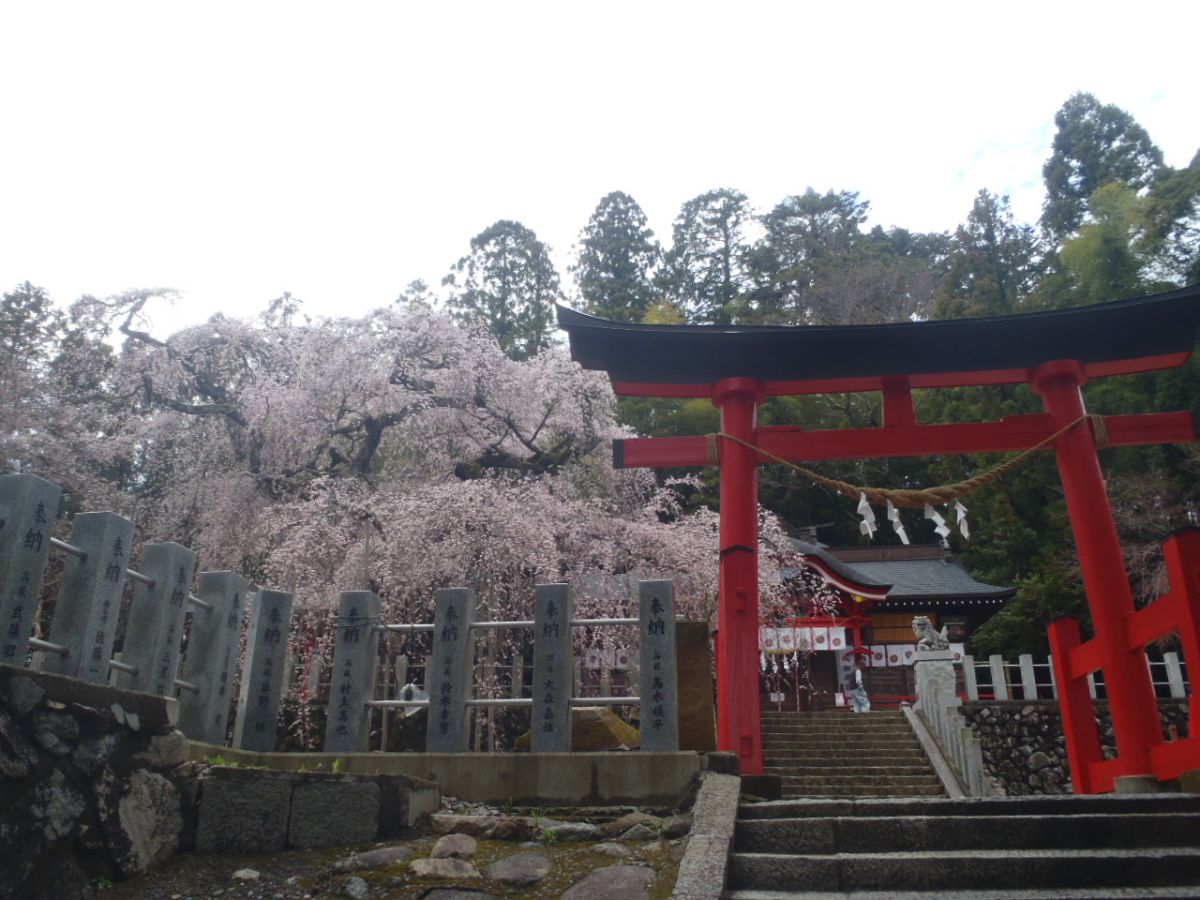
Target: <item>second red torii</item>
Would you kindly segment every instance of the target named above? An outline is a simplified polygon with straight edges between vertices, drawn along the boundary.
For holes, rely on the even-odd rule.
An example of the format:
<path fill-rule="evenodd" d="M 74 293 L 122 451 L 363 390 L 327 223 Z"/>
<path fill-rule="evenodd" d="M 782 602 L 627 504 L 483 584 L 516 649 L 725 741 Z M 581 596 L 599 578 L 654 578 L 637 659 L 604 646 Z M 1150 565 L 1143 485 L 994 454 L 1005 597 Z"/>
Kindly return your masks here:
<path fill-rule="evenodd" d="M 1080 308 L 997 318 L 866 326 L 796 328 L 633 325 L 599 320 L 559 306 L 559 323 L 570 336 L 572 356 L 586 367 L 607 370 L 618 395 L 709 398 L 721 411 L 721 432 L 736 439 L 720 441 L 720 571 L 717 667 L 719 748 L 738 752 L 745 774 L 763 771 L 758 687 L 757 474 L 761 449 L 789 461 L 1024 450 L 1052 436 L 1096 633 L 1092 653 L 1105 672 L 1119 757 L 1076 784 L 1076 790 L 1111 791 L 1115 776 L 1155 772 L 1153 749 L 1164 742 L 1142 649 L 1126 632 L 1133 601 L 1081 391 L 1090 378 L 1150 371 L 1183 364 L 1193 351 L 1200 322 L 1200 284 L 1178 291 Z M 882 428 L 829 431 L 756 427 L 756 409 L 767 395 L 879 390 L 883 396 L 884 424 Z M 1042 400 L 1047 412 L 990 422 L 949 425 L 918 425 L 912 401 L 912 389 L 1026 383 Z M 614 441 L 614 463 L 621 467 L 667 467 L 712 464 L 708 436 Z M 1188 412 L 1106 417 L 1106 443 L 1119 446 L 1196 440 L 1196 428 Z M 1087 722 L 1077 716 L 1068 723 L 1068 748 L 1088 744 Z M 1195 631 L 1194 618 L 1180 624 Z M 1194 634 L 1184 644 L 1197 646 Z"/>

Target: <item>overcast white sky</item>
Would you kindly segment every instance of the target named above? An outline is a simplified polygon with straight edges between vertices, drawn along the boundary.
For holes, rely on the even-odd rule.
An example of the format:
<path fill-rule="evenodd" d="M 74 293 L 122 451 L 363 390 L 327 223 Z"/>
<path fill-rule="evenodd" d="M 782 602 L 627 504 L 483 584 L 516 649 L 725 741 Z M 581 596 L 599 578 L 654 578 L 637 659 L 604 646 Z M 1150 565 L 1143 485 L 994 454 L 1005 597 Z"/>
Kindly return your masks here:
<path fill-rule="evenodd" d="M 1196 2 L 816 3 L 695 2 L 415 3 L 8 3 L 0 10 L 0 290 L 30 279 L 61 301 L 142 286 L 174 286 L 184 295 L 169 323 L 197 321 L 215 311 L 249 315 L 286 290 L 302 298 L 309 314 L 356 314 L 389 302 L 415 277 L 436 285 L 478 232 L 499 218 L 520 219 L 554 249 L 563 276 L 579 231 L 604 193 L 622 189 L 638 200 L 664 243 L 681 202 L 712 188 L 737 187 L 761 210 L 804 188 L 858 190 L 871 204 L 871 223 L 925 230 L 950 229 L 963 220 L 979 188 L 1012 195 L 1018 215 L 1032 223 L 1041 211 L 1040 171 L 1053 138 L 1053 115 L 1072 92 L 1084 89 L 1131 112 L 1178 167 L 1200 147 L 1200 80 L 1194 63 L 1200 8 Z"/>

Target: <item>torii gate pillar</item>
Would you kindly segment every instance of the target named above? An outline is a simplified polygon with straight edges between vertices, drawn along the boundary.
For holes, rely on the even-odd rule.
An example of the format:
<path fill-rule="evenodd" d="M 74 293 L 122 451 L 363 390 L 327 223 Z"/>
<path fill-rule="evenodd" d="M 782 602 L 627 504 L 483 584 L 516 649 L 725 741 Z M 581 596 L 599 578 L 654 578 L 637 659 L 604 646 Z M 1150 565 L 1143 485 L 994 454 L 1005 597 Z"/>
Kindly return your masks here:
<path fill-rule="evenodd" d="M 758 459 L 755 451 L 727 440 L 720 446 L 720 534 L 717 672 L 718 718 L 718 749 L 738 753 L 742 774 L 761 774 L 763 770 L 759 683 L 758 539 Z M 750 443 L 755 443 L 756 410 L 763 397 L 761 385 L 752 378 L 729 378 L 715 384 L 711 400 L 721 413 L 721 431 Z"/>
<path fill-rule="evenodd" d="M 1127 634 L 1127 621 L 1134 613 L 1134 603 L 1091 427 L 1076 427 L 1059 437 L 1054 446 L 1072 526 L 1111 712 L 1122 774 L 1151 773 L 1150 748 L 1163 742 L 1157 704 L 1147 672 L 1143 647 L 1131 644 Z M 1031 388 L 1040 396 L 1056 427 L 1063 427 L 1086 413 L 1080 389 L 1087 379 L 1082 366 L 1073 361 L 1056 361 L 1039 366 L 1032 375 Z M 1064 721 L 1073 780 L 1087 793 L 1092 793 L 1090 767 L 1101 760 L 1098 739 L 1081 746 L 1080 735 L 1095 733 L 1091 700 L 1074 705 L 1083 720 L 1075 725 Z M 1066 662 L 1055 649 L 1056 680 L 1067 691 Z M 1075 690 L 1086 690 L 1080 682 Z"/>

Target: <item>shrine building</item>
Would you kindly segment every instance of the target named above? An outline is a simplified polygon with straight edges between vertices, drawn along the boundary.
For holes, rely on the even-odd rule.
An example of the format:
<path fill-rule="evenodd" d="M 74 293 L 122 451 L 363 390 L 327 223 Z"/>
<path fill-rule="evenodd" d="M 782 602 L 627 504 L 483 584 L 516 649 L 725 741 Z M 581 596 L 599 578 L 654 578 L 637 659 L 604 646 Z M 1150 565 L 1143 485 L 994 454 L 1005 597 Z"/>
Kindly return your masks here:
<path fill-rule="evenodd" d="M 968 652 L 970 636 L 1015 595 L 1015 588 L 986 584 L 975 579 L 949 550 L 940 545 L 878 546 L 832 549 L 816 543 L 793 540 L 793 547 L 802 557 L 801 566 L 783 572 L 792 589 L 794 617 L 776 613 L 759 629 L 764 702 L 790 709 L 822 709 L 839 706 L 838 697 L 849 689 L 856 659 L 864 662 L 868 690 L 877 706 L 892 706 L 915 695 L 913 664 L 917 640 L 911 628 L 914 616 L 927 616 L 938 630 L 944 626 L 958 661 Z M 809 690 L 795 692 L 793 663 L 805 666 Z M 815 574 L 821 598 L 813 598 L 813 580 L 805 577 L 805 570 Z M 789 667 L 781 669 L 781 657 L 789 657 Z"/>

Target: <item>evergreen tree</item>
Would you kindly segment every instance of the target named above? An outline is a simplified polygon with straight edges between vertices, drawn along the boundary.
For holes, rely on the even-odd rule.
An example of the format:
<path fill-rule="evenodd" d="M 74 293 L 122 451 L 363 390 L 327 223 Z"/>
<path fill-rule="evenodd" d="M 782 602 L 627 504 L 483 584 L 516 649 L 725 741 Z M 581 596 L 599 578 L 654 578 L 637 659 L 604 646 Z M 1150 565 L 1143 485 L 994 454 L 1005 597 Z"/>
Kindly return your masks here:
<path fill-rule="evenodd" d="M 563 299 L 558 276 L 546 247 L 530 229 L 515 221 L 500 220 L 471 239 L 471 253 L 458 261 L 442 283 L 450 288 L 447 305 L 452 317 L 460 324 L 486 327 L 496 338 L 505 354 L 513 360 L 528 360 L 551 345 L 554 326 L 554 304 Z"/>
<path fill-rule="evenodd" d="M 1036 284 L 1039 271 L 1038 242 L 1033 228 L 1016 222 L 1007 197 L 999 197 L 981 189 L 964 225 L 958 228 L 951 242 L 946 273 L 934 304 L 933 317 L 942 319 L 1019 313 L 1023 301 Z"/>
<path fill-rule="evenodd" d="M 765 233 L 750 256 L 750 267 L 755 286 L 746 299 L 756 321 L 785 324 L 815 324 L 832 318 L 814 307 L 810 291 L 824 273 L 844 265 L 862 237 L 860 226 L 865 222 L 868 206 L 854 191 L 830 192 L 820 195 L 810 187 L 804 194 L 787 197 L 761 218 Z"/>
<path fill-rule="evenodd" d="M 1052 155 L 1042 168 L 1047 192 L 1041 223 L 1049 235 L 1060 240 L 1075 230 L 1083 221 L 1089 199 L 1098 188 L 1113 182 L 1121 182 L 1137 192 L 1149 188 L 1163 162 L 1162 152 L 1132 116 L 1114 105 L 1102 104 L 1090 93 L 1077 93 L 1068 100 L 1055 116 L 1056 131 Z"/>
<path fill-rule="evenodd" d="M 669 297 L 686 312 L 690 320 L 697 323 L 729 324 L 733 318 L 735 301 L 741 293 L 746 278 L 745 263 L 749 248 L 745 240 L 744 229 L 751 213 L 747 197 L 734 189 L 718 189 L 698 196 L 684 203 L 673 227 L 673 245 L 667 256 L 660 284 Z"/>
<path fill-rule="evenodd" d="M 634 322 L 642 321 L 656 296 L 652 276 L 661 253 L 641 207 L 627 194 L 617 191 L 602 198 L 582 232 L 575 264 L 571 269 L 588 312 L 607 319 Z"/>

